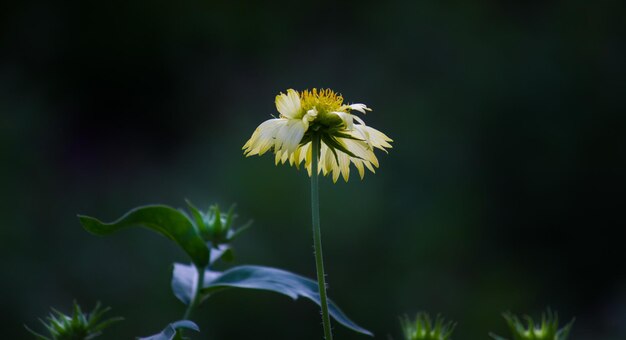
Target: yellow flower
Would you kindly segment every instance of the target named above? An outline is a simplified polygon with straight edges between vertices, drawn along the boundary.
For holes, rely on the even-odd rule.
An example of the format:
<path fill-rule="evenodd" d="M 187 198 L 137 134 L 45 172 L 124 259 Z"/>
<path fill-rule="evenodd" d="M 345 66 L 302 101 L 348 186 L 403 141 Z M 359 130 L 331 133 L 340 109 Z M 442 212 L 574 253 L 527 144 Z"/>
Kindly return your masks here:
<path fill-rule="evenodd" d="M 276 108 L 280 114 L 279 118 L 270 119 L 260 124 L 243 147 L 245 156 L 261 155 L 270 150 L 274 151 L 276 164 L 288 162 L 298 167 L 303 161 L 310 176 L 311 174 L 312 150 L 311 143 L 313 135 L 319 135 L 321 143 L 318 171 L 326 175 L 331 173 L 335 183 L 341 174 L 346 182 L 349 177 L 351 162 L 356 168 L 363 179 L 365 167 L 374 173 L 379 164 L 373 151 L 374 147 L 384 151 L 390 148 L 392 140 L 383 133 L 369 126 L 359 117 L 350 112 L 358 111 L 364 114 L 372 110 L 364 104 L 359 103 L 347 105 L 343 104 L 343 97 L 328 89 L 315 89 L 299 92 L 292 89 L 287 90 L 287 94 L 281 93 L 276 96 Z"/>

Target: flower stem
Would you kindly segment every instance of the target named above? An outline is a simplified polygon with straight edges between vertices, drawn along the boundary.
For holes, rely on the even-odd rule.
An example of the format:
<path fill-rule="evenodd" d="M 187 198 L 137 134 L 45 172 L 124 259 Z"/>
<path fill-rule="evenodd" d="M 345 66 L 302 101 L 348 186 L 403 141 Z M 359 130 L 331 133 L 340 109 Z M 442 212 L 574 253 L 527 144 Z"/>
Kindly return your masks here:
<path fill-rule="evenodd" d="M 326 340 L 332 340 L 332 333 L 327 302 L 325 276 L 323 260 L 321 238 L 321 233 L 319 211 L 319 187 L 318 164 L 320 149 L 320 136 L 315 133 L 312 137 L 312 152 L 311 185 L 311 200 L 312 218 L 314 245 L 314 252 L 316 264 L 317 276 L 321 304 L 323 327 Z"/>

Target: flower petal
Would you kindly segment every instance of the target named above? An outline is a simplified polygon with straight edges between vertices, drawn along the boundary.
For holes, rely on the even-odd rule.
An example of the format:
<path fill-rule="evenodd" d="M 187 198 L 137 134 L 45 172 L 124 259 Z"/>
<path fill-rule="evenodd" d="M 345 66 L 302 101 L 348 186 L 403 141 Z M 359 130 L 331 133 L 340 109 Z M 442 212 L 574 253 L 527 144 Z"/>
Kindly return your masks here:
<path fill-rule="evenodd" d="M 331 171 L 335 165 L 335 161 L 334 154 L 324 143 L 322 143 L 319 167 L 323 170 L 323 174 L 326 175 Z"/>
<path fill-rule="evenodd" d="M 343 152 L 339 152 L 337 157 L 338 159 L 338 169 L 341 173 L 345 182 L 348 182 L 350 172 L 350 168 L 349 166 L 351 157 Z"/>
<path fill-rule="evenodd" d="M 364 172 L 363 161 L 359 159 L 352 158 L 351 160 L 353 164 L 354 164 L 358 171 L 361 179 L 365 178 L 364 177 Z"/>
<path fill-rule="evenodd" d="M 294 152 L 298 146 L 308 127 L 308 123 L 304 121 L 296 119 L 289 119 L 285 125 L 278 130 L 275 136 L 276 140 L 275 150 L 285 150 L 290 153 Z"/>
<path fill-rule="evenodd" d="M 358 139 L 362 139 L 368 143 L 372 147 L 377 148 L 386 152 L 385 148 L 392 148 L 392 145 L 388 143 L 393 141 L 393 140 L 380 131 L 373 128 L 369 126 L 362 124 L 356 124 L 353 129 L 349 134 Z"/>
<path fill-rule="evenodd" d="M 354 104 L 348 105 L 349 108 L 353 110 L 359 111 L 365 114 L 367 110 L 368 111 L 373 111 L 364 104 L 360 103 L 356 103 Z"/>
<path fill-rule="evenodd" d="M 276 107 L 279 113 L 283 116 L 290 119 L 294 119 L 299 118 L 300 113 L 301 109 L 301 103 L 300 98 L 298 92 L 292 89 L 288 89 L 286 94 L 281 93 L 277 95 L 275 101 Z"/>
<path fill-rule="evenodd" d="M 282 119 L 274 118 L 266 121 L 259 125 L 250 138 L 243 147 L 245 156 L 250 156 L 258 154 L 261 155 L 274 146 L 276 133 L 288 122 L 286 119 Z"/>
<path fill-rule="evenodd" d="M 343 138 L 338 139 L 348 150 L 358 157 L 364 161 L 369 162 L 373 164 L 378 168 L 378 161 L 374 153 L 367 143 L 361 141 Z"/>
<path fill-rule="evenodd" d="M 383 133 L 369 126 L 364 126 L 364 129 L 368 132 L 369 140 L 372 146 L 377 148 L 386 152 L 385 148 L 392 148 L 392 145 L 388 143 L 394 141 Z"/>

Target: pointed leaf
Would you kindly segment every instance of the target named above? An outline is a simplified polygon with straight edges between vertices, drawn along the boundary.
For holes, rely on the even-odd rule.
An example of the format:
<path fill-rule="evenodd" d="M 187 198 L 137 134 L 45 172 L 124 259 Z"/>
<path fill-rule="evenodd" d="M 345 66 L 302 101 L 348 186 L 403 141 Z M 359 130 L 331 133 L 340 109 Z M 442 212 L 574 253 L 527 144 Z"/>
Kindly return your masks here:
<path fill-rule="evenodd" d="M 558 340 L 564 340 L 568 338 L 570 332 L 573 325 L 575 321 L 575 318 L 573 318 L 569 323 L 560 330 L 557 332 L 556 336 Z"/>
<path fill-rule="evenodd" d="M 35 336 L 36 339 L 41 340 L 52 340 L 30 329 L 28 326 L 24 325 L 25 329 L 34 336 Z"/>
<path fill-rule="evenodd" d="M 202 299 L 206 299 L 212 293 L 229 287 L 271 291 L 289 296 L 294 300 L 302 296 L 320 305 L 321 303 L 319 295 L 317 282 L 299 275 L 284 270 L 268 267 L 247 265 L 232 268 L 224 272 L 205 271 L 205 281 L 202 291 Z M 173 276 L 172 285 L 175 294 L 183 303 L 188 303 L 191 299 L 197 278 L 197 273 L 194 267 L 181 264 L 175 264 Z M 359 326 L 349 319 L 333 302 L 329 300 L 329 313 L 336 321 L 348 328 L 360 333 L 373 336 L 371 332 Z"/>
<path fill-rule="evenodd" d="M 177 330 L 182 328 L 186 329 L 190 329 L 198 332 L 200 331 L 198 326 L 193 322 L 189 320 L 182 320 L 171 323 L 167 326 L 163 331 L 157 334 L 151 336 L 138 338 L 138 340 L 173 340 L 177 333 Z"/>
<path fill-rule="evenodd" d="M 209 250 L 193 224 L 186 215 L 177 210 L 167 206 L 157 205 L 139 207 L 133 209 L 116 221 L 109 223 L 102 222 L 95 218 L 81 215 L 78 216 L 81 223 L 86 230 L 92 233 L 100 236 L 110 234 L 124 228 L 135 226 L 142 226 L 161 234 L 172 240 L 177 244 L 188 254 L 195 265 L 203 268 L 209 263 Z"/>
<path fill-rule="evenodd" d="M 249 221 L 238 229 L 236 230 L 230 229 L 227 238 L 229 242 L 231 242 L 245 231 L 250 228 L 253 222 L 251 219 L 250 221 Z"/>
<path fill-rule="evenodd" d="M 196 224 L 196 226 L 201 234 L 205 232 L 206 232 L 206 226 L 201 212 L 188 200 L 186 200 L 186 202 Z"/>

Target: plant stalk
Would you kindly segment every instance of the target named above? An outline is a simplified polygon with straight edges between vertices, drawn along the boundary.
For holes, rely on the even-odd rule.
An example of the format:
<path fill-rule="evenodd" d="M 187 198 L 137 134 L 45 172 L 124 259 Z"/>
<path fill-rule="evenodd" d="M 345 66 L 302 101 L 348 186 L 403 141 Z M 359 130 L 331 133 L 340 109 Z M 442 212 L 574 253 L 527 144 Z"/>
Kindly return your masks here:
<path fill-rule="evenodd" d="M 319 187 L 318 164 L 320 149 L 320 136 L 315 133 L 312 137 L 312 150 L 311 183 L 311 199 L 312 221 L 314 244 L 314 252 L 316 264 L 318 286 L 321 303 L 322 318 L 325 340 L 332 340 L 332 334 L 326 292 L 326 286 L 323 259 L 321 239 L 320 216 L 319 211 Z"/>
<path fill-rule="evenodd" d="M 208 265 L 204 268 L 196 267 L 198 274 L 197 284 L 194 293 L 194 295 L 187 308 L 183 317 L 183 320 L 189 320 L 194 309 L 199 303 L 200 297 L 200 292 L 203 286 L 204 282 L 204 271 L 210 266 Z"/>

